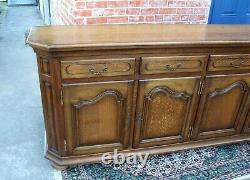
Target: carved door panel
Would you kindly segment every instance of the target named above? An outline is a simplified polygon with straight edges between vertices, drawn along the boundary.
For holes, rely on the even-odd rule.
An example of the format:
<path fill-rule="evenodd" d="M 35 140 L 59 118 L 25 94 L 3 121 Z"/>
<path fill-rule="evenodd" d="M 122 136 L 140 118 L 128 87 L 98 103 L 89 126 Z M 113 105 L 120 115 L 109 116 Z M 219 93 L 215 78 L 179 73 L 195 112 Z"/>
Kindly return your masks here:
<path fill-rule="evenodd" d="M 67 152 L 73 155 L 88 154 L 102 152 L 111 151 L 115 148 L 120 150 L 128 147 L 131 118 L 131 115 L 133 83 L 132 81 L 125 81 L 123 82 L 110 82 L 88 83 L 72 85 L 68 85 L 63 88 L 64 98 L 64 107 L 67 131 L 67 137 L 66 142 Z"/>
<path fill-rule="evenodd" d="M 190 126 L 191 122 L 195 115 L 198 97 L 197 93 L 199 88 L 200 77 L 189 77 L 185 78 L 172 78 L 149 80 L 141 80 L 139 83 L 139 87 L 137 107 L 137 119 L 135 124 L 135 128 L 134 147 L 142 147 L 162 145 L 176 143 L 186 141 L 189 139 Z"/>
<path fill-rule="evenodd" d="M 193 135 L 192 139 L 199 139 L 212 138 L 233 135 L 240 133 L 248 110 L 249 104 L 248 89 L 250 82 L 250 75 L 229 75 L 227 76 L 209 76 L 206 78 L 203 96 L 202 95 L 201 101 L 197 115 L 197 120 L 194 128 Z"/>

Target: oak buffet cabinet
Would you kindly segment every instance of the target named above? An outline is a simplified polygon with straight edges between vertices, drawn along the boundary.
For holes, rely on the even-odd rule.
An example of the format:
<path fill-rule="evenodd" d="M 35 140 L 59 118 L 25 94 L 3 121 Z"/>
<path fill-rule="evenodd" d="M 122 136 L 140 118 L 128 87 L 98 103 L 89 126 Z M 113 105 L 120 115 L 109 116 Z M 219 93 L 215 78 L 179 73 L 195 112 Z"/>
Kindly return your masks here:
<path fill-rule="evenodd" d="M 95 26 L 61 26 L 35 27 L 31 29 L 27 42 L 32 46 L 37 55 L 38 66 L 47 140 L 47 147 L 46 158 L 52 161 L 55 167 L 60 168 L 75 164 L 101 161 L 101 154 L 117 149 L 125 153 L 136 152 L 160 153 L 198 147 L 249 140 L 250 122 L 250 26 L 194 25 L 99 25 Z"/>

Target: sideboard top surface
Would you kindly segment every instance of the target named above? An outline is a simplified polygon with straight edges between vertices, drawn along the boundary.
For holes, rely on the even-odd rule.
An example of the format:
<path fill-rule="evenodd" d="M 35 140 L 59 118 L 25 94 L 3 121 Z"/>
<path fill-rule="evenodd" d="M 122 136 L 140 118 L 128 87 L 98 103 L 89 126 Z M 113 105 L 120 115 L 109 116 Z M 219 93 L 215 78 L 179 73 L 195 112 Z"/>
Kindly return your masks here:
<path fill-rule="evenodd" d="M 140 24 L 138 25 L 102 25 L 80 26 L 49 26 L 33 27 L 30 31 L 27 41 L 33 48 L 49 50 L 50 51 L 82 49 L 105 49 L 128 48 L 141 48 L 149 46 L 178 47 L 197 47 L 211 45 L 209 46 L 232 45 L 250 45 L 250 25 L 174 25 L 152 24 Z"/>

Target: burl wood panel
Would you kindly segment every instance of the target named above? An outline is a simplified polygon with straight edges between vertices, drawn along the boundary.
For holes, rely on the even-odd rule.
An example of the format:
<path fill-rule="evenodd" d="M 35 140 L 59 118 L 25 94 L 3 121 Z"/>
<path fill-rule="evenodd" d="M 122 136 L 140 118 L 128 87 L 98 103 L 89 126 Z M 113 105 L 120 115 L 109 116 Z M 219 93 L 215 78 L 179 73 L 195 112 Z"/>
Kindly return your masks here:
<path fill-rule="evenodd" d="M 139 94 L 137 112 L 137 121 L 135 129 L 135 147 L 140 147 L 174 143 L 178 142 L 182 142 L 188 139 L 189 134 L 189 129 L 192 118 L 194 118 L 197 99 L 196 93 L 197 94 L 200 78 L 201 77 L 192 77 L 188 78 L 170 78 L 151 80 L 139 81 Z"/>
<path fill-rule="evenodd" d="M 131 121 L 131 105 L 132 99 L 133 83 L 128 81 L 123 82 L 95 83 L 88 83 L 73 85 L 67 85 L 64 89 L 64 107 L 67 124 L 67 130 L 69 135 L 67 140 L 69 148 L 68 150 L 75 154 L 81 154 L 97 152 L 104 152 L 108 150 L 112 151 L 113 148 L 123 149 L 128 146 L 129 129 Z"/>
<path fill-rule="evenodd" d="M 206 81 L 206 88 L 203 95 L 199 109 L 198 117 L 196 123 L 193 136 L 194 139 L 199 139 L 216 137 L 220 137 L 230 135 L 239 134 L 243 126 L 247 111 L 249 110 L 249 102 L 248 97 L 250 81 L 250 75 L 229 75 L 227 76 L 211 76 L 207 77 Z"/>
<path fill-rule="evenodd" d="M 183 125 L 183 114 L 184 118 L 190 105 L 190 95 L 183 93 L 178 93 L 173 91 L 167 87 L 156 87 L 145 97 L 144 101 L 145 105 L 144 109 L 145 113 L 144 115 L 145 119 L 144 126 L 142 134 L 144 138 L 149 139 L 162 137 L 177 136 L 180 134 L 181 129 Z"/>

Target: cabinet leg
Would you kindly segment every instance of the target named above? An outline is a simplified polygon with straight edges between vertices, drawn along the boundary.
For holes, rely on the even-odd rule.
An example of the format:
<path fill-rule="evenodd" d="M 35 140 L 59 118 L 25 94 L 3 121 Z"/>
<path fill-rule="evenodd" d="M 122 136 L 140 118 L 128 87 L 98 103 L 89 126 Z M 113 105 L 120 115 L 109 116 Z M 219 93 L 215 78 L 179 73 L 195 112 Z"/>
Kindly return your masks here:
<path fill-rule="evenodd" d="M 68 168 L 68 166 L 64 166 L 58 165 L 54 163 L 51 163 L 51 166 L 57 170 L 61 170 L 60 171 L 64 170 Z"/>

